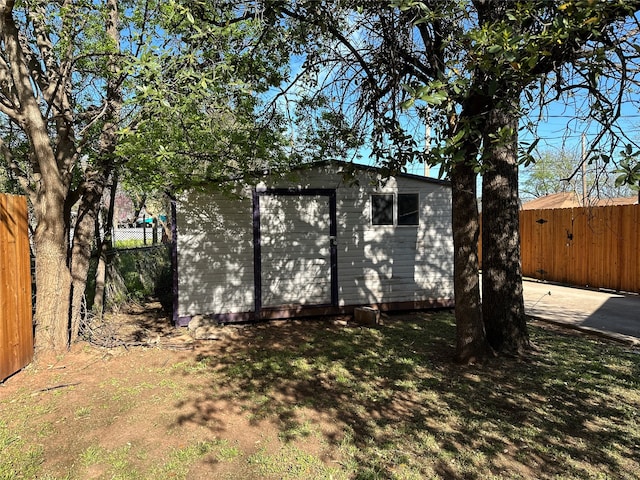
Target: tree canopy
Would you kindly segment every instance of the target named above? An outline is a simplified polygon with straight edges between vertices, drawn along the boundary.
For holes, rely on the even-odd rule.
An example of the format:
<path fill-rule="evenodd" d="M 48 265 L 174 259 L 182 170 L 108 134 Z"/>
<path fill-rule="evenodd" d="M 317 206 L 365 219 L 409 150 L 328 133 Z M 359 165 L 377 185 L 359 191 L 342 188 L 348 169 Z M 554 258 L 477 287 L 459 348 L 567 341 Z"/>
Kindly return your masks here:
<path fill-rule="evenodd" d="M 261 112 L 262 95 L 274 84 L 280 84 L 289 67 L 285 46 L 261 37 L 261 22 L 256 12 L 242 6 L 222 8 L 213 3 L 211 9 L 204 10 L 199 6 L 171 2 L 160 9 L 163 14 L 160 24 L 164 32 L 164 42 L 159 47 L 154 40 L 142 48 L 131 68 L 127 104 L 129 117 L 121 130 L 118 154 L 128 162 L 125 171 L 132 184 L 144 184 L 145 188 L 175 192 L 195 184 L 232 176 L 239 176 L 266 166 L 285 163 L 283 125 L 279 115 Z"/>
<path fill-rule="evenodd" d="M 595 199 L 628 196 L 632 191 L 631 187 L 616 181 L 619 176 L 619 168 L 614 167 L 595 156 L 591 162 L 583 162 L 582 152 L 564 150 L 554 151 L 549 149 L 541 152 L 524 170 L 521 183 L 521 196 L 522 200 L 563 192 L 573 192 L 580 198 L 586 197 Z M 622 157 L 615 162 L 622 166 L 626 161 Z M 578 169 L 577 175 L 573 173 Z M 582 168 L 577 168 L 582 164 Z"/>
<path fill-rule="evenodd" d="M 116 181 L 117 174 L 126 171 L 132 184 L 146 183 L 149 188 L 171 190 L 218 175 L 241 172 L 281 158 L 282 133 L 275 116 L 258 119 L 254 111 L 262 92 L 281 80 L 288 63 L 281 37 L 261 37 L 259 11 L 240 7 L 204 9 L 200 13 L 211 21 L 195 24 L 193 12 L 199 5 L 179 2 L 145 2 L 109 0 L 102 2 L 49 2 L 0 0 L 0 101 L 1 129 L 0 146 L 8 179 L 28 194 L 34 211 L 37 297 L 35 315 L 36 350 L 63 350 L 78 336 L 83 297 L 102 197 Z"/>

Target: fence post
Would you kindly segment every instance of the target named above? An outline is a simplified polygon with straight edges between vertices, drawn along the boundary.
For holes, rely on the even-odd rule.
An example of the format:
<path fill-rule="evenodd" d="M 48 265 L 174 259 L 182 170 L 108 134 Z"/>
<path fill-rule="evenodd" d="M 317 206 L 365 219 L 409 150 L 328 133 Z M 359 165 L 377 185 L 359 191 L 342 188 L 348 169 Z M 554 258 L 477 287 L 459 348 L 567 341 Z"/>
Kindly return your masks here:
<path fill-rule="evenodd" d="M 154 217 L 152 221 L 152 244 L 155 245 L 158 243 L 157 226 L 157 219 Z"/>

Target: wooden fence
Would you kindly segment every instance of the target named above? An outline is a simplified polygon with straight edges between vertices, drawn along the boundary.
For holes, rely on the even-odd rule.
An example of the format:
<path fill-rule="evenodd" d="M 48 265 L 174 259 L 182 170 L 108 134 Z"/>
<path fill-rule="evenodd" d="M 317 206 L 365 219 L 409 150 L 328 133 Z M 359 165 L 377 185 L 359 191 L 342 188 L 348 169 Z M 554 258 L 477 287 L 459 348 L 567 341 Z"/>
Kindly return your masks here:
<path fill-rule="evenodd" d="M 523 275 L 529 277 L 583 287 L 600 288 L 640 293 L 640 205 L 531 210 L 520 211 L 521 252 Z"/>
<path fill-rule="evenodd" d="M 28 228 L 28 215 L 26 198 L 20 196 L 0 194 L 0 381 L 2 381 L 28 364 L 32 361 L 34 348 L 33 341 L 31 283 L 30 254 Z"/>

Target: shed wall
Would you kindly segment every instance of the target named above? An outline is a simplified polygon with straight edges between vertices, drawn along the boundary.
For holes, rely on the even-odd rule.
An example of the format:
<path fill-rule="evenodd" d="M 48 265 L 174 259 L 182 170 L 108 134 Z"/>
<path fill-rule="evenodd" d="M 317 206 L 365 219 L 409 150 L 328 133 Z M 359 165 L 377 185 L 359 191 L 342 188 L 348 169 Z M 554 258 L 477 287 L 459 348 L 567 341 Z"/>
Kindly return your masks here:
<path fill-rule="evenodd" d="M 216 192 L 207 193 L 191 192 L 179 200 L 177 211 L 178 271 L 178 316 L 186 316 L 207 313 L 227 313 L 252 311 L 254 303 L 253 276 L 252 204 L 250 188 L 244 187 L 227 194 Z"/>
<path fill-rule="evenodd" d="M 390 179 L 381 187 L 372 183 L 375 179 L 363 170 L 357 173 L 358 186 L 349 186 L 337 166 L 330 164 L 283 178 L 267 180 L 257 188 L 335 189 L 337 202 L 338 281 L 339 306 L 343 306 L 453 299 L 453 247 L 451 229 L 451 199 L 449 186 L 417 178 L 401 176 Z M 254 311 L 253 243 L 251 187 L 243 186 L 228 195 L 216 192 L 187 194 L 178 204 L 178 238 L 179 316 L 200 314 L 228 314 Z M 420 222 L 418 226 L 380 226 L 371 224 L 371 193 L 419 193 Z M 263 258 L 262 271 L 269 267 Z"/>

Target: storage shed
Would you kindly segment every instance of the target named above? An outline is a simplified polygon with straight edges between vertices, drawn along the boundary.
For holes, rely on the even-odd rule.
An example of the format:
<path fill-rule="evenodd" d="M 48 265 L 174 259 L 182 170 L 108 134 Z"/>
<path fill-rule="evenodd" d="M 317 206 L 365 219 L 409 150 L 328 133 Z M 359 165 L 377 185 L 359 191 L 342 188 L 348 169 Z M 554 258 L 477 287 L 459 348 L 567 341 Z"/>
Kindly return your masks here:
<path fill-rule="evenodd" d="M 451 189 L 447 182 L 405 173 L 386 179 L 377 168 L 338 162 L 325 162 L 307 165 L 285 175 L 266 174 L 253 184 L 236 183 L 230 192 L 219 189 L 187 192 L 176 203 L 175 279 L 174 320 L 178 325 L 186 325 L 194 315 L 204 315 L 225 322 L 317 315 L 350 313 L 358 306 L 371 306 L 384 311 L 447 307 L 453 305 L 453 247 L 451 227 Z M 353 171 L 350 178 L 345 177 L 345 171 Z"/>

